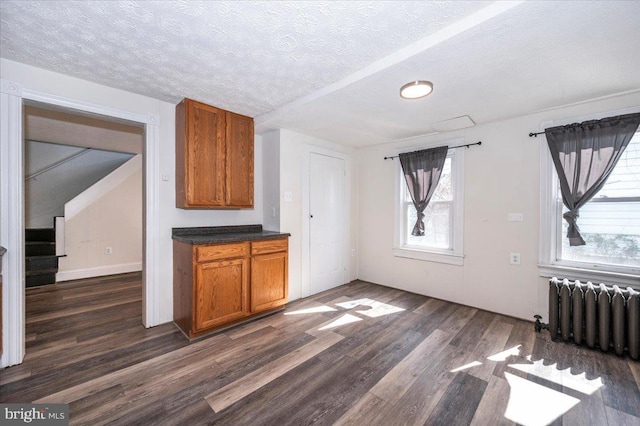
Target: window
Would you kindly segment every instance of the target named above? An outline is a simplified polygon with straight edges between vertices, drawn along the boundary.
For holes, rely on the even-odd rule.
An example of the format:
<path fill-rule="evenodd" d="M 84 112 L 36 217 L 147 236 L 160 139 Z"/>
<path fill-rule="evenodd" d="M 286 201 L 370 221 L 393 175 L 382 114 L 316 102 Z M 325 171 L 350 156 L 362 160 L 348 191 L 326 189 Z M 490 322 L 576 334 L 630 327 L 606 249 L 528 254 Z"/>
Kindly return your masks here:
<path fill-rule="evenodd" d="M 403 235 L 406 235 L 405 244 L 408 247 L 412 247 L 418 249 L 433 249 L 450 250 L 452 241 L 452 227 L 451 225 L 453 201 L 453 193 L 451 185 L 451 156 L 447 155 L 438 185 L 424 213 L 425 236 L 415 236 L 411 235 L 412 230 L 417 219 L 417 211 L 414 206 L 409 193 L 407 185 L 403 185 L 403 206 L 402 204 L 404 224 Z"/>
<path fill-rule="evenodd" d="M 449 149 L 438 185 L 424 213 L 425 235 L 419 237 L 411 235 L 417 216 L 416 210 L 412 202 L 400 164 L 396 165 L 397 184 L 396 237 L 394 252 L 395 256 L 412 258 L 459 265 L 463 264 L 462 248 L 463 170 L 463 162 L 464 148 Z M 454 144 L 460 144 L 459 140 Z M 454 145 L 453 141 L 448 145 Z"/>
<path fill-rule="evenodd" d="M 570 247 L 566 238 L 562 238 L 562 244 L 559 250 L 560 258 L 570 261 L 617 265 L 637 265 L 640 260 L 640 133 L 639 131 L 630 142 L 617 165 L 604 186 L 595 197 L 580 210 L 579 227 L 587 245 Z M 566 234 L 568 224 L 563 219 L 562 224 L 562 235 Z"/>
<path fill-rule="evenodd" d="M 556 172 L 552 164 L 546 143 L 541 141 L 543 193 L 541 200 L 541 250 L 540 275 L 568 277 L 598 282 L 602 281 L 614 284 L 639 286 L 640 261 L 640 132 L 636 132 L 604 186 L 580 211 L 578 226 L 586 245 L 570 247 L 566 235 L 568 225 L 561 215 L 568 210 L 563 205 Z M 545 197 L 545 179 L 547 193 Z"/>

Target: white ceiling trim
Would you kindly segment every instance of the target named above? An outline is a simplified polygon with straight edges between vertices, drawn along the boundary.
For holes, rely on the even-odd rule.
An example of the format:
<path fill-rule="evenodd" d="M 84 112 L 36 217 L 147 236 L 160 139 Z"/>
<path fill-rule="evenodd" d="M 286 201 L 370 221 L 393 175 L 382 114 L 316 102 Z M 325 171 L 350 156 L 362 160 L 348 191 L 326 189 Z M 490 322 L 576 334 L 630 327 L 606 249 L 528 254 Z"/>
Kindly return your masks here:
<path fill-rule="evenodd" d="M 284 105 L 277 109 L 263 114 L 254 118 L 255 127 L 265 125 L 270 121 L 290 110 L 313 101 L 342 89 L 388 68 L 392 67 L 408 59 L 448 40 L 493 18 L 500 15 L 525 2 L 524 0 L 498 1 L 442 29 L 374 62 L 366 67 L 336 82 L 310 93 Z"/>
<path fill-rule="evenodd" d="M 640 93 L 640 89 L 635 89 L 602 96 L 594 98 L 591 98 L 579 101 L 538 110 L 524 114 L 520 114 L 513 116 L 508 116 L 503 119 L 507 119 L 516 118 L 525 115 L 531 115 L 561 109 L 568 108 L 574 106 L 591 103 L 613 98 L 620 97 L 637 93 Z M 620 114 L 625 114 L 625 112 Z"/>
<path fill-rule="evenodd" d="M 633 94 L 640 93 L 640 88 L 608 95 L 587 99 L 576 102 L 564 104 L 552 107 L 519 114 L 509 115 L 484 122 L 483 124 L 512 119 L 530 115 L 538 114 L 551 111 L 558 110 L 581 105 L 624 96 Z M 388 141 L 378 143 L 372 145 L 379 145 L 387 143 L 393 143 L 409 141 L 411 140 L 440 134 L 443 131 L 435 131 L 403 138 L 395 139 Z M 618 114 L 610 112 L 609 110 L 608 115 L 618 115 L 625 114 L 628 112 L 621 112 Z M 583 119 L 578 120 L 574 119 L 569 121 L 570 122 L 587 120 Z M 463 130 L 463 128 L 454 130 L 452 131 Z M 539 130 L 544 130 L 542 125 Z"/>

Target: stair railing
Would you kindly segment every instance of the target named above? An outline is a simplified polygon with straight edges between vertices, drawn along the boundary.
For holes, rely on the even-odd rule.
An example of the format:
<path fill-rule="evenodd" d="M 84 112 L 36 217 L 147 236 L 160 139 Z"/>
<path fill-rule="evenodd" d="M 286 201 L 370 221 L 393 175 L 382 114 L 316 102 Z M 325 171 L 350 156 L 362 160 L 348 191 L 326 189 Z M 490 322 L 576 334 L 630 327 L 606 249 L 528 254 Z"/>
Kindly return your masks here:
<path fill-rule="evenodd" d="M 25 177 L 25 181 L 36 177 L 51 170 L 56 168 L 61 165 L 73 160 L 88 153 L 93 148 L 85 148 L 84 150 L 72 155 L 53 164 L 49 166 L 44 169 Z"/>

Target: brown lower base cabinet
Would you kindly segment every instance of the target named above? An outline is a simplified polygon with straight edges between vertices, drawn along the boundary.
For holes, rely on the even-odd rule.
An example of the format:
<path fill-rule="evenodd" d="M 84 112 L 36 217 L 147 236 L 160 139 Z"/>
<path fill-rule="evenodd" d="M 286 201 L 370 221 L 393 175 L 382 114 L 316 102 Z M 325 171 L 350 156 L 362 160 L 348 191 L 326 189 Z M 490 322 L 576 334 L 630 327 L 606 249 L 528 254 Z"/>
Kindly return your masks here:
<path fill-rule="evenodd" d="M 205 245 L 194 245 L 174 240 L 174 321 L 188 338 L 195 338 L 210 332 L 281 308 L 286 304 L 288 295 L 288 238 L 252 241 Z"/>

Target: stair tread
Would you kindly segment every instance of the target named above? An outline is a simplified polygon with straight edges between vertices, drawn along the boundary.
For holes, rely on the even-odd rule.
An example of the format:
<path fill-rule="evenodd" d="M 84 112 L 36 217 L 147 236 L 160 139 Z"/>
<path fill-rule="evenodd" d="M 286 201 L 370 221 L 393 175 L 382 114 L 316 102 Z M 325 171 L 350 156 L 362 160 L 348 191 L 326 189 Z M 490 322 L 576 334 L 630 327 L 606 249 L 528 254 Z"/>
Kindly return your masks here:
<path fill-rule="evenodd" d="M 26 228 L 25 231 L 25 239 L 27 242 L 41 242 L 39 241 L 51 242 L 55 241 L 56 235 L 54 228 Z"/>
<path fill-rule="evenodd" d="M 26 287 L 31 287 L 47 285 L 54 284 L 56 283 L 56 277 L 55 273 L 49 273 L 47 274 L 43 274 L 26 276 L 25 283 Z"/>

